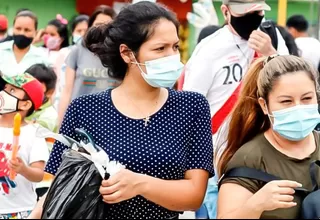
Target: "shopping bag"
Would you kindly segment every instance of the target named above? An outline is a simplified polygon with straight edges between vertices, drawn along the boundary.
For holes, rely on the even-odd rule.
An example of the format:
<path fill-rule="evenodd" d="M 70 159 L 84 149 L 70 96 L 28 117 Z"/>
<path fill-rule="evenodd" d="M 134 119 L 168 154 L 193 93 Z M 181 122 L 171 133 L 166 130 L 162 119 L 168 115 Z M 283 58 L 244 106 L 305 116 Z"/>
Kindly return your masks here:
<path fill-rule="evenodd" d="M 77 129 L 77 133 L 84 134 L 90 143 L 72 141 L 72 147 L 64 152 L 62 157 L 62 161 L 54 180 L 48 192 L 43 208 L 42 219 L 104 219 L 108 208 L 108 205 L 102 201 L 102 197 L 99 191 L 103 178 L 107 179 L 124 167 L 120 164 L 114 161 L 110 161 L 108 155 L 99 147 L 95 145 L 93 139 L 85 131 Z M 65 137 L 67 140 L 71 140 Z"/>

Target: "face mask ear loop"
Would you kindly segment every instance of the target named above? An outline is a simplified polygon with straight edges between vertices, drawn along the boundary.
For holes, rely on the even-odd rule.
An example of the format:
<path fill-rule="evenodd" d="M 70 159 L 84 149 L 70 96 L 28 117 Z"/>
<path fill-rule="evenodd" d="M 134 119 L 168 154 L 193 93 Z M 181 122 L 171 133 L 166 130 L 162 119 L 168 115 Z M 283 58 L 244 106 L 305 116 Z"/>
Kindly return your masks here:
<path fill-rule="evenodd" d="M 143 74 L 147 74 L 142 70 L 141 65 L 147 66 L 145 64 L 141 63 L 138 62 L 133 52 L 131 52 L 131 53 L 135 60 L 134 62 L 131 62 L 131 64 L 136 64 L 141 72 Z"/>
<path fill-rule="evenodd" d="M 273 125 L 273 123 L 271 119 L 272 118 L 274 118 L 273 115 L 270 114 L 266 101 L 264 99 L 264 102 L 267 113 L 269 119 L 271 124 Z"/>

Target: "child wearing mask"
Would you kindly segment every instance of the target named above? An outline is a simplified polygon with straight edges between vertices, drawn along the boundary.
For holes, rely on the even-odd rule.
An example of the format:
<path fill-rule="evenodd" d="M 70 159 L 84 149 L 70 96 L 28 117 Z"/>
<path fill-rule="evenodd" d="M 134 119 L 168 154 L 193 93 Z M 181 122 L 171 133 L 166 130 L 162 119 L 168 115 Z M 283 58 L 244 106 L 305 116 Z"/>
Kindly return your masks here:
<path fill-rule="evenodd" d="M 58 57 L 60 49 L 64 48 L 69 46 L 69 38 L 68 25 L 68 21 L 59 14 L 58 14 L 55 19 L 49 21 L 44 31 L 44 34 L 42 38 L 44 42 L 44 50 L 47 52 L 49 57 L 50 63 L 55 64 L 56 60 Z"/>
<path fill-rule="evenodd" d="M 34 189 L 34 183 L 39 182 L 43 179 L 45 165 L 49 155 L 45 140 L 36 136 L 37 126 L 29 124 L 24 122 L 25 117 L 30 116 L 34 111 L 39 109 L 42 103 L 44 97 L 41 83 L 29 74 L 23 73 L 13 77 L 1 76 L 0 81 L 1 88 L 0 95 L 0 219 L 26 219 L 36 204 L 36 193 Z M 19 147 L 17 158 L 13 160 L 11 158 L 13 134 L 13 124 L 16 113 L 20 113 L 22 118 L 21 127 L 21 133 L 19 139 L 20 146 Z M 12 169 L 16 174 L 14 181 L 9 179 L 10 172 Z"/>
<path fill-rule="evenodd" d="M 52 95 L 54 94 L 57 80 L 57 77 L 53 69 L 42 64 L 35 64 L 29 68 L 26 72 L 27 72 L 38 80 L 42 84 L 43 88 L 44 98 L 41 107 L 37 110 L 30 116 L 26 118 L 26 121 L 30 123 L 36 123 L 45 128 L 53 132 L 58 132 L 58 116 L 57 112 L 53 106 L 51 100 Z M 45 194 L 50 186 L 53 180 L 52 175 L 45 173 L 44 176 L 43 181 L 37 184 L 36 190 L 38 198 Z M 50 138 L 45 138 L 48 146 L 49 152 L 53 149 L 54 140 Z"/>

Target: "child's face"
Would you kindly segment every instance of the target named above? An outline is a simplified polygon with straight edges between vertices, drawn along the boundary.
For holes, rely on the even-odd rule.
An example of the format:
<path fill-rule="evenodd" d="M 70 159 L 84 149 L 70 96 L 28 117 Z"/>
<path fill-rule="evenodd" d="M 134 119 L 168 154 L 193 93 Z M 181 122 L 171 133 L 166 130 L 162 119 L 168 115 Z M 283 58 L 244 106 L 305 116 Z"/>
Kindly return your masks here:
<path fill-rule="evenodd" d="M 26 94 L 23 90 L 13 86 L 9 84 L 6 84 L 4 90 L 11 95 L 19 99 L 19 100 L 23 100 L 25 98 L 25 94 Z"/>
<path fill-rule="evenodd" d="M 25 98 L 26 94 L 24 90 L 16 87 L 9 84 L 6 84 L 4 90 L 9 94 L 12 96 L 16 97 L 19 100 L 18 105 L 18 109 L 24 111 L 25 111 L 29 110 L 32 106 L 32 102 L 30 100 L 26 100 Z"/>

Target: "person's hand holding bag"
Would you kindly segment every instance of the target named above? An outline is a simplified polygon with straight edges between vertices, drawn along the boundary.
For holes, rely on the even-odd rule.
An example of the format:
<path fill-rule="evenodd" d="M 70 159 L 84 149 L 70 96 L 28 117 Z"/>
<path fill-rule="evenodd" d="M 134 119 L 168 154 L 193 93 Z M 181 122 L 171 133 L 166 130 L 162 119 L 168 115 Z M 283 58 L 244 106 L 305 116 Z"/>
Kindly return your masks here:
<path fill-rule="evenodd" d="M 138 195 L 141 195 L 142 181 L 142 174 L 136 173 L 124 168 L 118 172 L 114 175 L 113 175 L 107 180 L 103 180 L 100 188 L 100 192 L 102 196 L 105 203 L 112 204 L 117 203 L 134 198 Z"/>

